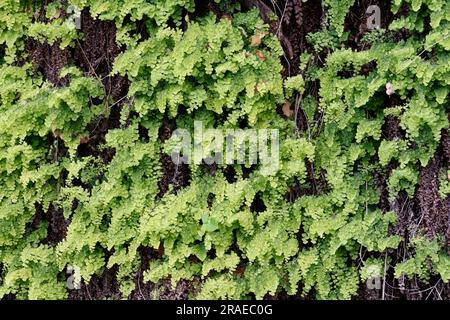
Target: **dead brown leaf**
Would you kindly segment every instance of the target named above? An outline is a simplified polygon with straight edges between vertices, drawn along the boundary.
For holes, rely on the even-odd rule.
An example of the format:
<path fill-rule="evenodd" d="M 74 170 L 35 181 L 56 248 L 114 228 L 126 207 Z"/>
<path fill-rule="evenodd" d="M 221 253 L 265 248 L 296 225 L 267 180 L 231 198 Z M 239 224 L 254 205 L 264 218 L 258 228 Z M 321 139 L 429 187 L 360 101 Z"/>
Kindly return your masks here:
<path fill-rule="evenodd" d="M 261 44 L 262 40 L 266 34 L 267 33 L 261 32 L 258 33 L 254 35 L 250 38 L 251 46 L 256 47 L 257 47 Z"/>
<path fill-rule="evenodd" d="M 256 54 L 257 56 L 260 60 L 261 61 L 265 61 L 266 59 L 265 55 L 260 51 L 258 50 L 256 50 Z"/>
<path fill-rule="evenodd" d="M 294 112 L 291 108 L 291 103 L 288 101 L 286 101 L 283 106 L 282 109 L 283 113 L 287 118 L 291 118 L 294 114 Z"/>

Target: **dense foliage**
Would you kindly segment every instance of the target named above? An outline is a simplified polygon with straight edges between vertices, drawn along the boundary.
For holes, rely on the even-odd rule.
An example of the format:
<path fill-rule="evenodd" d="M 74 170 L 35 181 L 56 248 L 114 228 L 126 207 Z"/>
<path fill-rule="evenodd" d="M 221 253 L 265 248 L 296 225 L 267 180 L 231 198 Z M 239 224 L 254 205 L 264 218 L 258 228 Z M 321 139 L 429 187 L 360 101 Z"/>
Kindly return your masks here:
<path fill-rule="evenodd" d="M 365 33 L 365 50 L 355 50 L 345 45 L 348 35 L 343 24 L 349 9 L 356 1 L 322 0 L 326 18 L 320 30 L 307 36 L 310 48 L 301 55 L 299 75 L 282 77 L 283 48 L 256 8 L 247 11 L 223 1 L 216 4 L 228 13 L 220 17 L 212 13 L 196 13 L 197 4 L 190 0 L 80 0 L 58 1 L 2 0 L 0 6 L 0 296 L 13 295 L 19 299 L 68 299 L 66 269 L 76 267 L 75 281 L 86 283 L 114 267 L 122 298 L 128 298 L 136 288 L 136 275 L 143 272 L 144 282 L 156 283 L 168 278 L 174 285 L 183 280 L 195 281 L 198 288 L 191 298 L 262 298 L 282 292 L 321 299 L 349 299 L 357 295 L 358 289 L 371 275 L 371 266 L 379 266 L 382 279 L 390 269 L 396 277 L 416 277 L 425 282 L 436 276 L 446 284 L 450 279 L 450 259 L 446 234 L 420 227 L 420 222 L 405 236 L 394 231 L 399 219 L 395 202 L 400 193 L 414 199 L 422 170 L 432 162 L 448 127 L 450 71 L 450 2 L 443 0 L 393 0 L 392 13 L 407 5 L 409 14 L 394 19 L 388 28 Z M 189 177 L 182 186 L 175 184 L 178 168 L 166 171 L 165 153 L 172 140 L 160 134 L 169 123 L 178 128 L 192 128 L 197 120 L 213 128 L 275 128 L 280 130 L 280 167 L 192 164 L 183 169 Z M 115 42 L 120 51 L 104 76 L 71 60 L 59 68 L 54 61 L 60 82 L 51 82 L 30 54 L 29 43 L 51 46 L 53 52 L 79 51 L 87 34 L 76 28 L 76 18 L 66 12 L 70 4 L 83 11 L 81 18 L 111 22 L 110 27 L 116 29 Z M 441 202 L 449 201 L 448 172 L 443 165 L 438 177 Z M 290 111 L 281 116 L 278 106 L 300 106 L 306 125 L 302 131 Z M 107 85 L 119 78 L 130 82 L 124 97 L 114 97 Z M 380 205 L 382 192 L 376 176 L 390 171 L 385 187 L 391 207 Z M 400 260 L 391 262 L 390 254 L 406 245 L 412 253 Z M 387 136 L 382 129 L 389 121 L 398 123 L 399 134 Z M 144 271 L 142 248 L 152 248 L 155 253 Z M 53 234 L 57 215 L 65 226 L 58 236 Z M 400 41 L 392 35 L 399 29 L 411 34 Z M 101 132 L 102 123 L 116 115 L 115 123 Z M 161 193 L 162 180 L 169 179 L 169 187 Z M 328 53 L 322 64 L 316 60 L 324 51 Z M 312 84 L 319 84 L 317 96 L 310 90 Z"/>

